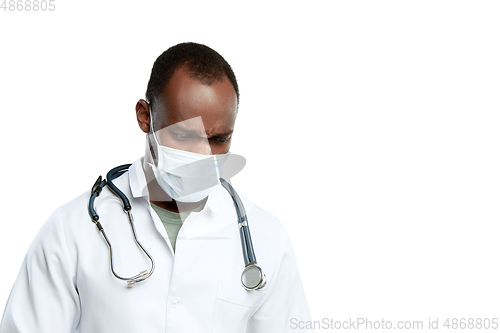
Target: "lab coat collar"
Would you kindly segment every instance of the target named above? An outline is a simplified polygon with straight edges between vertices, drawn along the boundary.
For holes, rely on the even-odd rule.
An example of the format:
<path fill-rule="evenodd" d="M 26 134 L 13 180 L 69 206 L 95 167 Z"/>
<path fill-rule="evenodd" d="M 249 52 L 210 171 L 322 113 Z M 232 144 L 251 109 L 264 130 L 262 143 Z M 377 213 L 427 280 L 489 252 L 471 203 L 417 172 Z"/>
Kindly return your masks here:
<path fill-rule="evenodd" d="M 132 164 L 129 169 L 129 181 L 132 194 L 134 198 L 138 198 L 145 197 L 149 202 L 149 194 L 147 186 L 146 178 L 143 167 L 143 161 L 144 157 L 141 157 Z M 214 188 L 210 194 L 207 202 L 205 206 L 217 214 L 220 212 L 223 196 L 225 191 L 220 184 L 215 188 Z"/>

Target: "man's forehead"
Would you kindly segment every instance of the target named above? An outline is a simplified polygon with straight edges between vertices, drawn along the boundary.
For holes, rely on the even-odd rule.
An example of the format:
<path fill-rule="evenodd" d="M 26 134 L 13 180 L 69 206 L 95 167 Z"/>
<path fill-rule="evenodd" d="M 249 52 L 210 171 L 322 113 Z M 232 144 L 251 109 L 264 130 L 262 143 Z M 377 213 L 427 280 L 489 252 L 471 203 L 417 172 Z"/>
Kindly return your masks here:
<path fill-rule="evenodd" d="M 181 70 L 175 71 L 174 75 L 158 97 L 157 102 L 153 107 L 156 114 L 158 112 L 158 129 L 168 127 L 174 125 L 171 129 L 181 131 L 190 131 L 198 133 L 200 135 L 207 135 L 211 136 L 230 131 L 233 129 L 237 110 L 237 99 L 233 86 L 227 78 L 221 81 L 216 81 L 211 84 L 206 84 L 195 78 L 193 78 L 185 71 Z"/>
<path fill-rule="evenodd" d="M 198 116 L 189 119 L 177 121 L 164 121 L 160 128 L 167 129 L 172 132 L 189 134 L 196 135 L 204 137 L 214 135 L 228 135 L 232 133 L 232 126 L 222 121 L 217 126 L 213 126 L 210 128 L 206 127 L 202 116 Z"/>
<path fill-rule="evenodd" d="M 201 115 L 190 119 L 180 120 L 175 120 L 165 121 L 164 128 L 168 128 L 170 130 L 186 132 L 199 133 L 201 134 L 206 132 Z"/>

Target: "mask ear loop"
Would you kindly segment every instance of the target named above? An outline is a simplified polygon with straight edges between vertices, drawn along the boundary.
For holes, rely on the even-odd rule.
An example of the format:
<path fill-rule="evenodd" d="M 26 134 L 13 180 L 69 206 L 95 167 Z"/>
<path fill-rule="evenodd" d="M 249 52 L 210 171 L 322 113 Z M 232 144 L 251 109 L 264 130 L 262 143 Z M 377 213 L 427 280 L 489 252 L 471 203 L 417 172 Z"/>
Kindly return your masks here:
<path fill-rule="evenodd" d="M 153 123 L 154 123 L 152 115 L 152 111 L 150 109 L 150 125 L 152 134 L 154 138 L 155 142 L 158 145 L 156 146 L 160 146 L 160 144 L 156 136 L 156 132 L 155 132 Z"/>
<path fill-rule="evenodd" d="M 152 159 L 153 157 L 153 162 L 155 162 L 157 161 L 157 157 L 153 147 L 153 145 L 151 141 L 151 134 L 149 133 L 145 134 L 147 135 L 148 144 L 150 151 Z M 150 131 L 151 131 L 157 145 L 158 148 L 158 143 L 155 134 L 153 124 L 152 112 L 150 109 L 149 113 L 150 117 Z"/>

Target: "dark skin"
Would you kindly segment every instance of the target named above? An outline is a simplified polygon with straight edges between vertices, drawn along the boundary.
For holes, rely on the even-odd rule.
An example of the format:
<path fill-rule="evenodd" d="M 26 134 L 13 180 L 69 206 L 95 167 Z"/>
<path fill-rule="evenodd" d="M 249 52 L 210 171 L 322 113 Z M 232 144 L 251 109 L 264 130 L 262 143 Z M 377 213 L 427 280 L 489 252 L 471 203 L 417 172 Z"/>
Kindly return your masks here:
<path fill-rule="evenodd" d="M 221 82 L 217 80 L 208 85 L 193 77 L 181 66 L 174 74 L 155 101 L 153 111 L 154 131 L 165 128 L 159 139 L 163 145 L 200 154 L 223 154 L 229 152 L 237 111 L 238 103 L 236 93 L 232 84 L 225 76 Z M 173 212 L 180 212 L 190 210 L 199 206 L 205 199 L 199 202 L 191 203 L 178 202 L 168 196 L 157 183 L 151 168 L 148 163 L 156 163 L 152 158 L 147 144 L 143 167 L 146 175 L 151 203 Z M 136 103 L 136 115 L 139 126 L 144 133 L 151 133 L 150 118 L 150 106 L 143 98 Z"/>

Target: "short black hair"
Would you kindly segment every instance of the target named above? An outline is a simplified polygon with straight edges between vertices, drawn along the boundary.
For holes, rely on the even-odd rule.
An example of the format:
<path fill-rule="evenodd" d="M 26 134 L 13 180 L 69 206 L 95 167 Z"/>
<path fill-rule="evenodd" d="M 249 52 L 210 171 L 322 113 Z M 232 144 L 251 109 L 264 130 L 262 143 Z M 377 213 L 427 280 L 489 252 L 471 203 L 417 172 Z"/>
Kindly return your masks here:
<path fill-rule="evenodd" d="M 151 107 L 165 86 L 166 86 L 176 70 L 184 66 L 192 77 L 199 79 L 203 83 L 209 85 L 216 80 L 220 81 L 224 80 L 224 74 L 232 84 L 236 93 L 239 104 L 239 90 L 235 75 L 231 67 L 221 55 L 209 47 L 201 44 L 190 42 L 186 43 L 181 43 L 171 47 L 162 53 L 155 61 L 152 69 L 150 79 L 147 87 L 146 98 Z"/>

